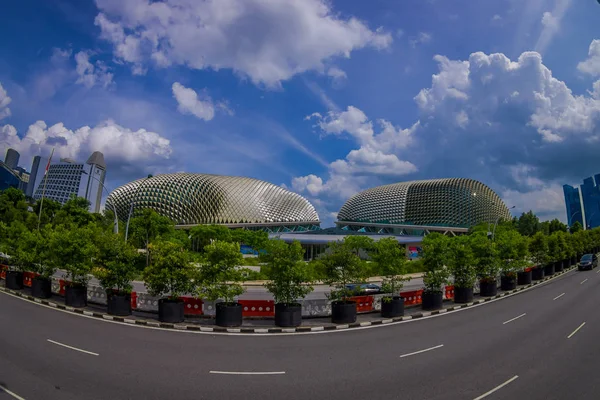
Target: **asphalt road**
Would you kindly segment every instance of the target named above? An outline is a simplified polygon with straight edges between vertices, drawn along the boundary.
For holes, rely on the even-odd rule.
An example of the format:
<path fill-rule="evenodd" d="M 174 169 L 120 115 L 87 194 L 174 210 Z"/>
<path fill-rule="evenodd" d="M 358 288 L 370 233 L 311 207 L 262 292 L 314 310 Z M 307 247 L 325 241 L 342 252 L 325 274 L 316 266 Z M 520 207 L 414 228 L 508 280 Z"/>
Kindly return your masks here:
<path fill-rule="evenodd" d="M 600 275 L 597 270 L 586 272 L 572 272 L 518 295 L 456 312 L 394 325 L 359 330 L 283 336 L 224 336 L 155 330 L 120 325 L 59 312 L 0 293 L 0 385 L 24 399 L 294 399 L 451 399 L 475 399 L 497 388 L 484 399 L 526 399 L 537 400 L 560 399 L 599 399 L 600 346 L 596 345 L 600 334 Z M 225 374 L 221 373 L 269 373 L 265 375 Z M 0 399 L 13 399 L 0 389 Z M 93 353 L 84 353 L 64 345 Z"/>

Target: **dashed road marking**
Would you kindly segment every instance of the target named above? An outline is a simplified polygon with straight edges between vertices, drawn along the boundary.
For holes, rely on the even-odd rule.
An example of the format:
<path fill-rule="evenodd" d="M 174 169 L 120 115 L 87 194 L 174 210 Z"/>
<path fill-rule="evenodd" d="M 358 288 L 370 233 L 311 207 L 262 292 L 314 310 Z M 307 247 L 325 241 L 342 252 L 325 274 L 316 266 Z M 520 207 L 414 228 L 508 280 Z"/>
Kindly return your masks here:
<path fill-rule="evenodd" d="M 517 379 L 518 379 L 518 375 L 515 375 L 515 376 L 498 386 L 491 390 L 478 397 L 477 397 L 473 400 L 480 400 L 486 397 L 500 389 L 509 384 Z"/>

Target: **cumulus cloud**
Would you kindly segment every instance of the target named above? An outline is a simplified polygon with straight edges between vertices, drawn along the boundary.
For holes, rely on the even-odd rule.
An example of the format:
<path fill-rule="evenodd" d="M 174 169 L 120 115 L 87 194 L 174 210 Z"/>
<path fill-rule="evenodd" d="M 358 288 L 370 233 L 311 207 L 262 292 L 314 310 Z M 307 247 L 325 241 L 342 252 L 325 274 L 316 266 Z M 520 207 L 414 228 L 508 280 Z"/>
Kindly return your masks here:
<path fill-rule="evenodd" d="M 486 54 L 477 51 L 466 60 L 453 60 L 440 55 L 433 57 L 440 70 L 432 76 L 431 86 L 422 89 L 414 98 L 418 109 L 418 120 L 410 129 L 397 129 L 389 122 L 377 133 L 373 122 L 358 107 L 348 107 L 344 112 L 316 113 L 309 117 L 322 134 L 355 140 L 360 148 L 350 152 L 344 159 L 331 162 L 326 171 L 327 179 L 321 178 L 323 184 L 305 192 L 331 201 L 331 211 L 335 211 L 354 192 L 379 184 L 406 180 L 451 177 L 466 177 L 480 180 L 498 192 L 509 206 L 516 205 L 516 212 L 533 210 L 545 217 L 565 219 L 561 185 L 600 172 L 597 163 L 597 143 L 600 139 L 600 81 L 594 83 L 587 94 L 577 95 L 562 81 L 554 77 L 538 52 L 525 52 L 513 61 L 503 54 Z M 304 180 L 300 180 L 295 190 L 302 190 Z M 400 173 L 391 175 L 385 173 L 395 170 Z"/>
<path fill-rule="evenodd" d="M 101 151 L 104 155 L 107 163 L 113 171 L 117 171 L 117 166 L 136 169 L 142 169 L 149 164 L 149 160 L 156 162 L 168 159 L 172 151 L 169 140 L 156 133 L 143 129 L 133 130 L 119 125 L 113 121 L 108 120 L 94 127 L 84 126 L 74 130 L 69 129 L 59 122 L 49 127 L 44 121 L 38 121 L 31 125 L 22 137 L 17 135 L 17 130 L 11 125 L 0 126 L 0 145 L 6 148 L 11 147 L 20 152 L 24 161 L 30 162 L 34 155 L 48 155 L 54 146 L 56 159 L 61 158 L 69 158 L 85 161 L 93 151 Z"/>
<path fill-rule="evenodd" d="M 417 128 L 418 123 L 409 129 L 401 129 L 396 127 L 388 121 L 384 120 L 377 121 L 380 130 L 376 134 L 373 122 L 369 119 L 363 111 L 350 105 L 344 112 L 329 111 L 325 117 L 319 113 L 314 113 L 305 119 L 316 120 L 316 126 L 323 135 L 349 136 L 359 145 L 358 149 L 351 150 L 344 159 L 338 159 L 327 166 L 328 177 L 325 181 L 320 177 L 313 174 L 293 179 L 292 186 L 296 191 L 308 193 L 313 196 L 322 194 L 339 198 L 346 198 L 357 192 L 368 182 L 384 177 L 395 178 L 418 171 L 415 165 L 398 157 L 397 152 L 407 147 L 411 142 L 413 134 Z"/>
<path fill-rule="evenodd" d="M 330 2 L 325 0 L 289 0 L 285 1 L 239 0 L 220 1 L 170 0 L 150 2 L 146 0 L 95 0 L 100 12 L 94 21 L 101 31 L 101 38 L 113 44 L 115 58 L 133 65 L 134 73 L 144 73 L 149 62 L 160 68 L 172 65 L 183 65 L 192 69 L 231 69 L 255 83 L 273 87 L 299 73 L 310 70 L 324 71 L 324 61 L 334 57 L 349 57 L 352 51 L 366 47 L 378 49 L 388 48 L 392 41 L 392 35 L 380 29 L 372 30 L 363 22 L 354 17 L 344 18 L 332 10 Z"/>
<path fill-rule="evenodd" d="M 346 72 L 337 67 L 333 66 L 327 70 L 327 76 L 331 78 L 333 87 L 340 87 L 343 85 L 347 78 L 347 76 Z"/>
<path fill-rule="evenodd" d="M 600 76 L 600 40 L 596 39 L 597 40 L 593 40 L 589 47 L 588 55 L 587 59 L 579 63 L 577 67 L 579 71 L 594 76 Z"/>
<path fill-rule="evenodd" d="M 172 86 L 173 97 L 177 100 L 178 106 L 178 111 L 183 114 L 190 114 L 206 121 L 209 121 L 213 119 L 215 112 L 215 107 L 212 100 L 209 96 L 204 95 L 202 100 L 199 98 L 197 92 L 192 89 L 187 88 L 178 82 L 174 82 Z"/>
<path fill-rule="evenodd" d="M 9 107 L 8 109 L 8 104 L 10 104 L 12 100 L 11 99 L 8 95 L 6 91 L 3 87 L 1 83 L 0 84 L 0 120 L 1 120 L 10 116 L 11 116 L 11 112 Z"/>
<path fill-rule="evenodd" d="M 74 57 L 76 62 L 76 72 L 78 76 L 76 83 L 81 84 L 88 88 L 98 85 L 105 88 L 113 83 L 113 74 L 109 72 L 107 67 L 100 61 L 96 61 L 95 65 L 90 62 L 90 53 L 85 51 L 77 52 Z"/>

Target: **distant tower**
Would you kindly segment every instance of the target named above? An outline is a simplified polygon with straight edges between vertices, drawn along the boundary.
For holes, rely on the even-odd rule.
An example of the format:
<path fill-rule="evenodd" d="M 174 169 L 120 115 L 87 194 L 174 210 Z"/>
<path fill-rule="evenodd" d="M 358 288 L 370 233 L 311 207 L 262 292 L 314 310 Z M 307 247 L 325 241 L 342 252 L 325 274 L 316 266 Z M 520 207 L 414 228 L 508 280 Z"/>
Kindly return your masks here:
<path fill-rule="evenodd" d="M 11 148 L 9 148 L 6 153 L 5 159 L 5 163 L 9 168 L 13 170 L 17 168 L 20 156 L 19 152 Z"/>
<path fill-rule="evenodd" d="M 37 189 L 43 177 L 45 168 L 49 159 L 38 156 L 34 156 L 30 174 L 29 182 L 27 186 L 26 195 L 32 197 Z"/>

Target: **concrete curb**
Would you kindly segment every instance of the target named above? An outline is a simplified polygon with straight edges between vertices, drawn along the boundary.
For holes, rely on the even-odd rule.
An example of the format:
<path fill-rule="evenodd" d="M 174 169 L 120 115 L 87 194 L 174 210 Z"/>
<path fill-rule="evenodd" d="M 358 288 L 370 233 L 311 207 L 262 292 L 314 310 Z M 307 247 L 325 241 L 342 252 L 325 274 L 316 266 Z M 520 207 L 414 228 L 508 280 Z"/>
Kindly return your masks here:
<path fill-rule="evenodd" d="M 0 291 L 40 304 L 74 314 L 131 325 L 137 325 L 179 331 L 204 332 L 211 333 L 260 334 L 303 333 L 325 331 L 349 330 L 410 320 L 442 314 L 447 314 L 484 303 L 488 303 L 492 300 L 507 298 L 519 294 L 540 284 L 554 279 L 578 267 L 572 266 L 543 279 L 491 297 L 464 304 L 460 304 L 444 309 L 432 311 L 425 311 L 407 316 L 348 324 L 332 326 L 302 326 L 294 328 L 264 327 L 250 327 L 228 328 L 166 323 L 140 320 L 124 317 L 118 317 L 99 312 L 93 312 L 86 310 L 75 308 L 38 298 L 0 286 Z"/>

